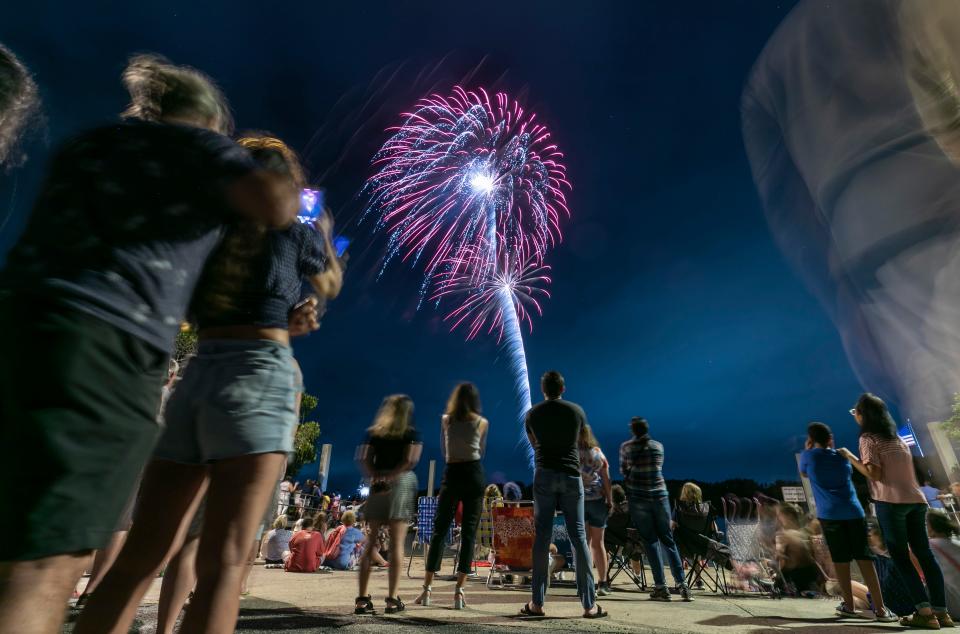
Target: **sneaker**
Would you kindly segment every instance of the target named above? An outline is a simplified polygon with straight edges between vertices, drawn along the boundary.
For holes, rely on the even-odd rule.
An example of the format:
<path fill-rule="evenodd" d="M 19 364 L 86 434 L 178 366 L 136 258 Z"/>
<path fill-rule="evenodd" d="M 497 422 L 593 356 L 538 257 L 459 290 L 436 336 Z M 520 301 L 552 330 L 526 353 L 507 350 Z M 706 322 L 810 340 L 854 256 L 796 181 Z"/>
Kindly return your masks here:
<path fill-rule="evenodd" d="M 680 596 L 684 602 L 692 602 L 693 600 L 690 590 L 687 586 L 680 586 Z"/>
<path fill-rule="evenodd" d="M 940 623 L 935 614 L 923 615 L 915 611 L 912 615 L 906 616 L 900 618 L 900 624 L 906 627 L 918 629 L 925 629 L 940 630 Z"/>
<path fill-rule="evenodd" d="M 657 588 L 649 595 L 651 600 L 668 602 L 672 600 L 670 592 L 665 586 L 661 588 Z"/>
<path fill-rule="evenodd" d="M 935 612 L 935 615 L 939 623 L 941 628 L 950 628 L 955 627 L 955 623 L 951 617 L 948 612 Z"/>
<path fill-rule="evenodd" d="M 608 596 L 610 593 L 610 591 L 606 584 L 599 584 L 595 593 L 599 596 Z"/>
<path fill-rule="evenodd" d="M 855 618 L 869 620 L 873 620 L 873 617 L 861 612 L 859 612 L 852 608 L 842 601 L 835 610 L 836 615 L 841 618 Z"/>
<path fill-rule="evenodd" d="M 878 612 L 874 610 L 875 620 L 882 623 L 891 623 L 899 621 L 899 617 L 895 614 L 888 608 L 885 608 L 883 612 Z"/>

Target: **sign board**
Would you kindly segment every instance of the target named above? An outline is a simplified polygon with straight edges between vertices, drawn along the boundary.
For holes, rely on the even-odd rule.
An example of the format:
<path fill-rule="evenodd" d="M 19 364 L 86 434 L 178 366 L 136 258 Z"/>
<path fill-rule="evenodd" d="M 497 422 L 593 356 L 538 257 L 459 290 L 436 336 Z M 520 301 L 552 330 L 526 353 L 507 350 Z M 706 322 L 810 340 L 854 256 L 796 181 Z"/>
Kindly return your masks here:
<path fill-rule="evenodd" d="M 806 498 L 803 487 L 782 487 L 782 494 L 784 502 L 789 502 L 806 503 Z"/>

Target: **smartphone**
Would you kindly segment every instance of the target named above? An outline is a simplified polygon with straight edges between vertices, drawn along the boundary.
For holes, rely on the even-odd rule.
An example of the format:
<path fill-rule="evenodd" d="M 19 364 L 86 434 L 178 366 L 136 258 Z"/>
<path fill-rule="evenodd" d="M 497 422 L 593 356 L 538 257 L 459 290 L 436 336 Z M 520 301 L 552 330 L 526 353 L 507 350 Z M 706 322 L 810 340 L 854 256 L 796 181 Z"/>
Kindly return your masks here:
<path fill-rule="evenodd" d="M 323 213 L 325 202 L 324 190 L 320 189 L 303 189 L 300 198 L 300 209 L 297 216 L 300 223 L 311 223 L 318 219 Z"/>

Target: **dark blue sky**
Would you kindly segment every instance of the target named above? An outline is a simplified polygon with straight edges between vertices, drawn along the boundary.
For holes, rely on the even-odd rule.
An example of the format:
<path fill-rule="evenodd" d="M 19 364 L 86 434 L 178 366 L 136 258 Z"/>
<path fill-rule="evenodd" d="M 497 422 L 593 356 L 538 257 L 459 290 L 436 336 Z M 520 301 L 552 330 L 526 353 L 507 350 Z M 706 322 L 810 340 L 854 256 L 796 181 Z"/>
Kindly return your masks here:
<path fill-rule="evenodd" d="M 647 416 L 654 435 L 667 445 L 667 477 L 770 479 L 795 475 L 793 456 L 808 420 L 822 419 L 835 427 L 842 442 L 854 441 L 848 410 L 859 389 L 831 323 L 784 262 L 770 238 L 751 180 L 740 136 L 738 101 L 744 78 L 764 43 L 793 3 L 761 0 L 563 3 L 542 1 L 475 3 L 403 2 L 303 3 L 282 12 L 275 3 L 101 3 L 99 9 L 38 1 L 3 11 L 0 37 L 32 67 L 43 92 L 48 122 L 46 138 L 33 143 L 30 163 L 2 184 L 4 202 L 16 192 L 9 222 L 0 234 L 0 252 L 4 254 L 19 233 L 51 147 L 70 133 L 112 118 L 125 104 L 118 77 L 130 52 L 154 51 L 203 69 L 220 82 L 233 104 L 240 128 L 272 130 L 302 151 L 344 221 L 355 221 L 360 204 L 356 197 L 369 161 L 394 113 L 410 107 L 420 93 L 465 79 L 520 95 L 556 133 L 574 186 L 562 245 L 552 253 L 553 296 L 525 344 L 533 383 L 546 369 L 557 368 L 567 377 L 569 398 L 583 404 L 606 452 L 614 456 L 632 415 Z M 464 341 L 460 333 L 449 334 L 432 309 L 414 313 L 417 275 L 397 268 L 377 282 L 374 275 L 384 245 L 369 236 L 369 227 L 350 223 L 345 230 L 354 238 L 345 293 L 331 308 L 321 331 L 296 345 L 310 391 L 320 396 L 323 439 L 334 444 L 333 485 L 354 486 L 353 448 L 384 394 L 403 391 L 415 398 L 426 458 L 439 458 L 436 425 L 448 392 L 459 379 L 477 382 L 493 427 L 487 472 L 530 480 L 515 444 L 518 434 L 510 376 L 493 340 Z"/>

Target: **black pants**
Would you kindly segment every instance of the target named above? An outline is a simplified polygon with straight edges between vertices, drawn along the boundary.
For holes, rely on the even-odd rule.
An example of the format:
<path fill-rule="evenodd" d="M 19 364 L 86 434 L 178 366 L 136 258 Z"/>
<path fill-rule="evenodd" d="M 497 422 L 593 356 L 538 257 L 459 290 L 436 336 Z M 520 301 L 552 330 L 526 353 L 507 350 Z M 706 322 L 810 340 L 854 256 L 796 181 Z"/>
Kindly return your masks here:
<path fill-rule="evenodd" d="M 427 559 L 426 570 L 433 572 L 439 571 L 445 545 L 446 536 L 459 504 L 463 502 L 463 514 L 461 532 L 461 543 L 457 571 L 467 574 L 471 572 L 472 561 L 477 532 L 481 515 L 485 477 L 481 461 L 447 464 L 439 495 L 438 505 Z"/>

